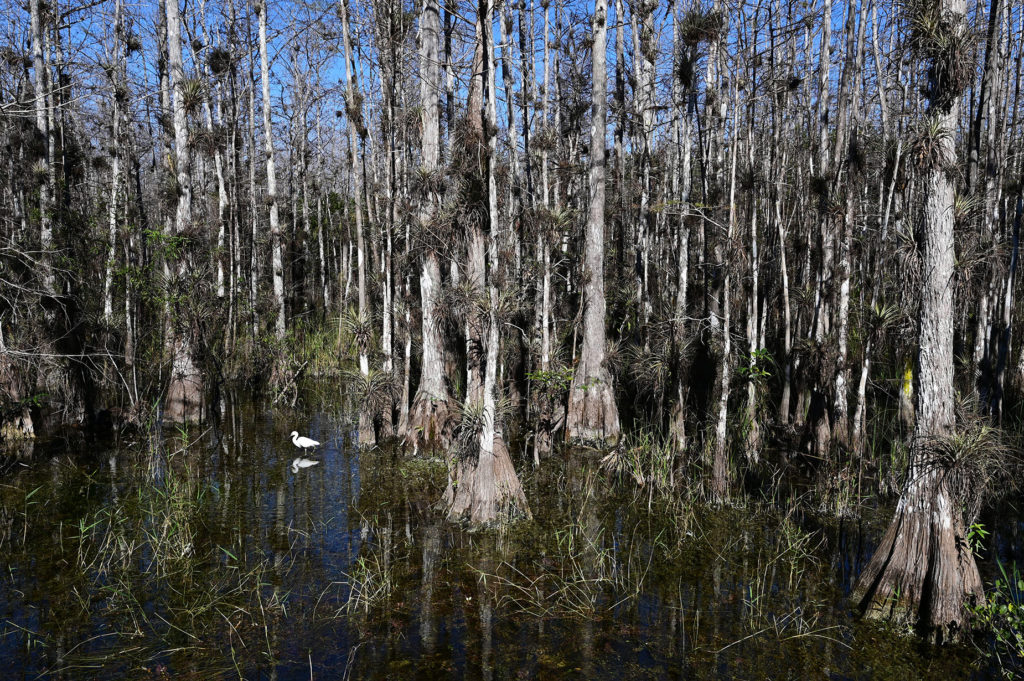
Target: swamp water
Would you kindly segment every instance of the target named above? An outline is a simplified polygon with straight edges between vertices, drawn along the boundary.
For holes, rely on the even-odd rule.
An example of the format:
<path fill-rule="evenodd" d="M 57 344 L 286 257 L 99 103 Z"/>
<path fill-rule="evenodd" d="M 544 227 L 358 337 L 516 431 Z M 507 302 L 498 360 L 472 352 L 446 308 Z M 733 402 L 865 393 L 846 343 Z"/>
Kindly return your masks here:
<path fill-rule="evenodd" d="M 971 646 L 935 649 L 852 617 L 847 596 L 888 519 L 843 522 L 749 505 L 718 510 L 653 498 L 632 483 L 615 484 L 597 467 L 597 458 L 546 461 L 539 472 L 516 460 L 535 519 L 497 531 L 471 533 L 444 522 L 436 506 L 447 478 L 443 461 L 382 450 L 359 453 L 352 415 L 322 411 L 311 416 L 261 404 L 227 405 L 211 426 L 110 441 L 55 439 L 23 445 L 0 458 L 0 679 L 565 679 L 986 679 L 999 677 Z M 993 528 L 989 550 L 1020 560 L 1022 522 L 1004 515 Z M 325 443 L 310 455 L 319 465 L 292 473 L 290 463 L 299 453 L 287 438 L 293 428 Z M 983 561 L 984 578 L 990 581 L 993 565 Z"/>

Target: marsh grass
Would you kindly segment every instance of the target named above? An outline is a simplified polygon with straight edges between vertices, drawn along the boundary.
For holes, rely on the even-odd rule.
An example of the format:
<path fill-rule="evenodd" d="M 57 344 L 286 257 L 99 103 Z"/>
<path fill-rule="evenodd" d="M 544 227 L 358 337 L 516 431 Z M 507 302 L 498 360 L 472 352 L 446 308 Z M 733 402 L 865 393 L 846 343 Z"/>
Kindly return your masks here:
<path fill-rule="evenodd" d="M 669 439 L 648 428 L 643 428 L 626 435 L 617 447 L 601 459 L 601 467 L 610 474 L 619 478 L 632 480 L 637 486 L 646 489 L 650 500 L 653 495 L 670 493 L 675 487 L 675 472 L 676 454 L 673 445 Z"/>
<path fill-rule="evenodd" d="M 229 659 L 235 661 L 221 672 L 244 678 L 241 660 L 273 659 L 272 633 L 287 616 L 288 594 L 275 585 L 291 564 L 290 550 L 278 551 L 272 560 L 261 552 L 244 552 L 240 545 L 224 546 L 216 543 L 205 523 L 214 514 L 209 486 L 196 475 L 186 452 L 196 443 L 185 438 L 182 448 L 167 456 L 162 464 L 152 463 L 166 455 L 152 448 L 146 453 L 151 469 L 117 484 L 121 491 L 106 504 L 80 518 L 66 538 L 72 541 L 74 562 L 83 584 L 73 592 L 84 617 L 99 616 L 109 623 L 110 635 L 119 642 L 107 641 L 110 653 L 94 652 L 66 659 L 69 670 L 79 665 L 111 665 L 125 654 L 154 661 L 172 655 L 178 659 L 202 658 L 213 679 L 218 673 L 210 661 Z"/>
<path fill-rule="evenodd" d="M 641 593 L 651 566 L 650 557 L 645 561 L 635 547 L 625 557 L 617 556 L 605 540 L 603 530 L 576 525 L 555 531 L 551 539 L 552 553 L 528 566 L 519 566 L 503 560 L 493 574 L 479 571 L 479 577 L 496 585 L 497 605 L 514 613 L 543 619 L 564 618 L 585 619 L 610 612 L 620 605 L 636 599 Z"/>
<path fill-rule="evenodd" d="M 671 551 L 667 530 L 659 529 L 653 532 L 647 525 L 627 514 L 630 531 L 624 536 L 612 535 L 606 524 L 606 487 L 599 473 L 592 469 L 585 469 L 574 479 L 562 480 L 573 500 L 563 516 L 535 532 L 527 543 L 522 536 L 502 542 L 510 556 L 521 554 L 525 545 L 535 552 L 531 560 L 516 560 L 510 557 L 499 562 L 493 571 L 477 570 L 478 578 L 493 585 L 492 593 L 498 607 L 516 614 L 542 619 L 583 619 L 607 615 L 621 606 L 633 603 L 644 593 L 654 569 L 656 557 Z"/>
<path fill-rule="evenodd" d="M 295 361 L 306 366 L 306 374 L 313 378 L 327 378 L 339 376 L 347 357 L 340 351 L 352 345 L 352 339 L 346 325 L 329 320 L 322 323 L 305 320 L 295 323 L 291 332 L 294 337 L 287 345 Z"/>
<path fill-rule="evenodd" d="M 341 609 L 335 613 L 351 615 L 360 613 L 366 615 L 373 611 L 382 610 L 390 600 L 395 590 L 394 560 L 390 553 L 392 549 L 389 542 L 369 549 L 358 557 L 351 571 L 345 575 L 349 590 L 347 599 Z"/>
<path fill-rule="evenodd" d="M 695 541 L 695 550 L 709 552 L 722 575 L 731 574 L 739 590 L 741 628 L 733 640 L 712 650 L 716 654 L 755 638 L 770 638 L 781 644 L 817 639 L 848 647 L 845 628 L 831 619 L 819 585 L 828 582 L 831 567 L 820 557 L 825 539 L 817 532 L 807 531 L 789 514 L 762 508 L 744 510 L 754 515 L 739 519 L 733 511 L 718 512 L 705 523 Z"/>
<path fill-rule="evenodd" d="M 332 583 L 329 588 L 340 591 L 340 606 L 333 611 L 333 618 L 385 618 L 403 580 L 408 578 L 412 570 L 414 539 L 406 532 L 397 531 L 394 509 L 386 503 L 377 501 L 358 510 L 361 544 L 358 555 L 349 568 L 342 574 L 343 579 Z M 436 478 L 438 465 L 443 468 L 443 461 L 421 461 L 417 467 L 403 466 L 405 473 L 396 476 L 399 480 L 396 490 L 399 494 L 407 494 L 402 485 L 413 483 L 421 475 Z"/>

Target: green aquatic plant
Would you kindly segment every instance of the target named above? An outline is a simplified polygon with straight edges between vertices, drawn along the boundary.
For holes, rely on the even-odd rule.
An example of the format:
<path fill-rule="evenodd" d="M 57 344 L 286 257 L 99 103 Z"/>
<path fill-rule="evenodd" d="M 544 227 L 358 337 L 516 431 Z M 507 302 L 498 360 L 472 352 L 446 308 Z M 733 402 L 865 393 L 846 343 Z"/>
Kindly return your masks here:
<path fill-rule="evenodd" d="M 390 599 L 395 587 L 395 580 L 392 563 L 382 550 L 372 550 L 358 558 L 353 568 L 346 576 L 349 586 L 349 596 L 342 609 L 344 613 L 351 615 L 360 612 L 367 614 L 373 609 L 381 608 Z"/>
<path fill-rule="evenodd" d="M 399 549 L 404 545 L 401 539 L 396 541 L 391 512 L 385 509 L 381 515 L 360 515 L 364 535 L 373 538 L 365 542 L 351 569 L 344 573 L 344 581 L 339 584 L 348 587 L 347 597 L 334 615 L 341 616 L 367 615 L 381 612 L 391 600 L 398 583 L 397 564 L 408 561 L 408 555 Z"/>
<path fill-rule="evenodd" d="M 655 495 L 664 495 L 673 493 L 675 486 L 675 467 L 677 460 L 677 453 L 671 440 L 650 428 L 642 428 L 625 435 L 617 446 L 601 459 L 601 468 L 615 478 L 632 481 L 637 487 L 647 492 L 649 509 Z"/>
<path fill-rule="evenodd" d="M 995 662 L 1002 675 L 1007 679 L 1018 678 L 1024 671 L 1024 578 L 1015 562 L 1008 569 L 1001 561 L 997 561 L 1000 574 L 990 586 L 985 602 L 968 606 L 974 625 L 987 640 L 981 649 L 984 655 Z"/>

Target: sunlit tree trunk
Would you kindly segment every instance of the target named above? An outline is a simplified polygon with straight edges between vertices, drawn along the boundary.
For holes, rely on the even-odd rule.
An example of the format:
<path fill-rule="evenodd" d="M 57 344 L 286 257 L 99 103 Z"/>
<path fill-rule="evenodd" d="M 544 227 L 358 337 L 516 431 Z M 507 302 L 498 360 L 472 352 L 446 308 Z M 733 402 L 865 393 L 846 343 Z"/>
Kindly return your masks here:
<path fill-rule="evenodd" d="M 249 236 L 250 248 L 249 252 L 248 291 L 250 322 L 250 331 L 253 341 L 259 336 L 259 322 L 257 305 L 259 272 L 258 239 L 258 224 L 256 170 L 257 147 L 256 126 L 256 103 L 255 52 L 250 39 L 250 56 L 248 72 L 248 133 L 247 138 L 250 160 L 248 164 L 248 194 L 250 202 L 249 219 Z"/>
<path fill-rule="evenodd" d="M 493 0 L 481 0 L 477 26 L 482 50 L 484 119 L 483 131 L 487 157 L 486 170 L 487 220 L 489 230 L 486 282 L 487 296 L 485 358 L 481 391 L 482 415 L 477 457 L 461 456 L 456 465 L 457 475 L 454 481 L 450 480 L 447 496 L 450 500 L 449 520 L 467 519 L 474 525 L 482 525 L 520 514 L 529 516 L 530 512 L 519 480 L 514 469 L 502 432 L 497 421 L 496 407 L 499 346 L 497 271 L 499 267 L 497 244 L 501 227 L 495 174 L 496 152 L 496 126 L 495 53 L 493 41 L 494 8 Z"/>
<path fill-rule="evenodd" d="M 652 195 L 654 191 L 652 169 L 654 145 L 655 101 L 655 62 L 657 54 L 657 45 L 654 24 L 654 13 L 657 3 L 643 1 L 632 4 L 634 54 L 633 59 L 637 83 L 634 96 L 640 146 L 633 151 L 639 154 L 639 175 L 640 191 L 638 213 L 638 235 L 639 261 L 636 267 L 638 275 L 638 287 L 637 296 L 644 330 L 648 327 L 652 311 L 649 289 L 651 270 L 650 260 L 655 226 L 655 217 L 651 210 Z M 649 341 L 645 334 L 644 343 Z"/>
<path fill-rule="evenodd" d="M 919 344 L 917 364 L 917 417 L 907 481 L 893 520 L 857 584 L 856 592 L 867 615 L 908 621 L 941 640 L 953 636 L 968 623 L 964 605 L 969 599 L 984 600 L 982 585 L 973 554 L 966 540 L 962 507 L 936 453 L 936 445 L 955 432 L 953 293 L 954 261 L 955 137 L 960 95 L 948 81 L 932 79 L 929 92 L 931 124 L 946 132 L 937 138 L 937 147 L 926 170 Z M 957 41 L 967 29 L 965 0 L 941 0 L 940 7 L 952 40 Z"/>
<path fill-rule="evenodd" d="M 44 291 L 51 295 L 56 291 L 50 259 L 53 246 L 53 186 L 50 180 L 52 173 L 52 133 L 48 108 L 50 98 L 48 73 L 44 56 L 46 47 L 44 36 L 46 32 L 45 19 L 43 15 L 45 6 L 41 0 L 31 0 L 29 4 L 31 25 L 34 98 L 34 107 L 37 133 L 41 143 L 41 150 L 36 161 L 41 166 L 39 174 L 46 178 L 39 186 L 40 235 L 39 240 L 42 257 L 42 266 L 41 279 Z"/>
<path fill-rule="evenodd" d="M 619 415 L 615 399 L 613 379 L 605 363 L 605 306 L 604 275 L 605 178 L 606 158 L 605 150 L 607 89 L 606 57 L 607 35 L 607 0 L 596 0 L 592 20 L 593 41 L 592 52 L 593 96 L 591 126 L 589 188 L 589 213 L 586 225 L 583 288 L 583 333 L 581 353 L 571 386 L 567 419 L 567 434 L 570 439 L 588 441 L 606 442 L 617 439 L 620 433 Z"/>
<path fill-rule="evenodd" d="M 733 361 L 732 354 L 731 323 L 733 265 L 730 251 L 736 223 L 735 197 L 736 193 L 736 170 L 739 144 L 737 137 L 738 121 L 736 117 L 739 110 L 733 101 L 734 122 L 731 138 L 731 153 L 729 189 L 728 227 L 725 240 L 716 247 L 716 258 L 724 275 L 724 281 L 721 286 L 719 306 L 721 313 L 720 327 L 721 336 L 718 360 L 716 421 L 712 454 L 712 470 L 711 491 L 715 499 L 721 501 L 727 497 L 731 477 L 730 472 L 727 425 Z"/>
<path fill-rule="evenodd" d="M 783 215 L 782 179 L 786 174 L 788 156 L 782 147 L 781 139 L 783 126 L 783 104 L 789 100 L 777 91 L 773 94 L 772 157 L 772 173 L 776 179 L 771 191 L 772 199 L 772 216 L 775 223 L 778 241 L 779 263 L 779 275 L 781 279 L 783 355 L 778 363 L 782 368 L 782 390 L 779 406 L 779 421 L 784 425 L 789 424 L 791 403 L 793 372 L 792 342 L 793 334 L 793 322 L 790 275 L 787 258 L 787 245 L 788 227 Z"/>
<path fill-rule="evenodd" d="M 673 342 L 677 353 L 681 353 L 686 342 L 689 281 L 690 232 L 688 221 L 691 209 L 690 200 L 692 184 L 691 123 L 693 94 L 684 91 L 693 82 L 683 82 L 684 78 L 689 81 L 693 79 L 696 57 L 693 49 L 679 37 L 680 7 L 675 7 L 672 15 L 674 55 L 674 67 L 672 107 L 674 152 L 672 178 L 672 196 L 678 199 L 676 274 L 677 278 L 672 325 L 673 331 Z M 686 398 L 689 386 L 681 366 L 676 368 L 675 402 L 670 413 L 669 434 L 677 454 L 686 451 Z"/>
<path fill-rule="evenodd" d="M 198 331 L 189 300 L 183 300 L 182 287 L 189 275 L 188 260 L 184 254 L 178 254 L 174 279 L 170 283 L 168 294 L 174 301 L 172 308 L 174 317 L 171 336 L 171 376 L 164 408 L 164 418 L 173 422 L 191 422 L 202 418 L 204 378 L 196 364 L 194 354 Z M 168 65 L 171 84 L 174 138 L 174 166 L 177 189 L 174 235 L 187 236 L 193 228 L 191 207 L 192 189 L 187 119 L 184 99 L 185 81 L 181 42 L 181 26 L 178 0 L 167 0 L 166 7 Z"/>
<path fill-rule="evenodd" d="M 263 110 L 264 144 L 266 171 L 267 201 L 269 205 L 273 288 L 275 319 L 274 329 L 275 337 L 279 340 L 283 339 L 286 331 L 285 312 L 283 249 L 283 237 L 280 225 L 273 131 L 271 117 L 270 77 L 267 38 L 267 0 L 258 0 L 256 8 L 259 15 L 259 41 Z"/>
<path fill-rule="evenodd" d="M 429 245 L 424 251 L 420 265 L 421 329 L 422 334 L 420 379 L 410 410 L 405 438 L 421 444 L 446 447 L 450 436 L 451 403 L 444 372 L 443 340 L 436 309 L 440 294 L 441 276 L 438 254 Z M 438 0 L 424 0 L 420 21 L 420 51 L 419 55 L 422 135 L 421 140 L 421 172 L 426 184 L 419 201 L 419 215 L 420 229 L 430 231 L 440 198 L 434 186 L 439 165 L 440 141 L 438 50 L 440 27 Z"/>
<path fill-rule="evenodd" d="M 818 223 L 815 238 L 819 254 L 814 281 L 813 320 L 807 330 L 820 354 L 826 351 L 829 342 L 828 337 L 832 330 L 832 279 L 835 272 L 835 227 L 828 207 L 834 190 L 830 181 L 831 159 L 830 133 L 832 4 L 831 0 L 825 0 L 822 15 L 822 28 L 819 40 L 818 93 L 816 115 L 819 134 L 812 176 L 812 191 L 816 194 Z M 814 455 L 823 460 L 829 459 L 832 444 L 831 405 L 827 392 L 834 381 L 834 375 L 819 371 L 810 384 L 804 386 L 798 413 L 808 412 L 806 426 Z"/>
<path fill-rule="evenodd" d="M 364 381 L 369 381 L 369 345 L 371 324 L 368 304 L 366 282 L 367 259 L 364 238 L 363 206 L 364 184 L 365 180 L 359 158 L 359 138 L 363 124 L 362 95 L 359 89 L 351 42 L 347 0 L 343 0 L 339 5 L 341 18 L 346 70 L 345 82 L 348 119 L 348 138 L 350 161 L 350 175 L 353 186 L 356 239 L 358 315 L 355 326 L 360 332 L 357 340 L 359 369 Z M 365 446 L 376 444 L 376 437 L 373 422 L 373 414 L 368 408 L 360 408 L 359 443 Z"/>
<path fill-rule="evenodd" d="M 104 322 L 109 328 L 113 322 L 113 306 L 112 285 L 116 263 L 118 225 L 117 220 L 121 182 L 121 101 L 127 98 L 128 91 L 123 77 L 121 55 L 122 33 L 123 29 L 122 22 L 121 1 L 117 0 L 115 4 L 113 49 L 111 55 L 113 63 L 110 72 L 112 95 L 111 117 L 112 121 L 111 146 L 111 163 L 110 196 L 108 208 L 108 234 L 107 255 L 104 274 L 103 311 Z"/>

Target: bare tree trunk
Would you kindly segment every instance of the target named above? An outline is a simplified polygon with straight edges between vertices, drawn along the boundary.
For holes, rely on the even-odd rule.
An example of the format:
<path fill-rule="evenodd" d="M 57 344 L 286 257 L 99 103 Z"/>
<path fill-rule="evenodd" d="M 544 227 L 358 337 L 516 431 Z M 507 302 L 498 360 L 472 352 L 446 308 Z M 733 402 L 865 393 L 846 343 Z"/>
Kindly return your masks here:
<path fill-rule="evenodd" d="M 983 122 L 989 109 L 989 102 L 994 96 L 993 90 L 997 89 L 999 66 L 999 51 L 998 47 L 1000 20 L 1000 0 L 990 0 L 988 15 L 988 23 L 985 46 L 984 68 L 975 115 L 971 125 L 967 180 L 967 188 L 972 191 L 976 191 L 979 165 L 982 143 L 982 134 Z M 989 120 L 990 129 L 993 123 Z"/>
<path fill-rule="evenodd" d="M 640 165 L 639 169 L 640 189 L 638 223 L 639 227 L 638 244 L 640 252 L 637 268 L 638 276 L 638 301 L 644 328 L 648 327 L 652 310 L 649 291 L 651 243 L 654 235 L 655 221 L 650 206 L 654 189 L 651 168 L 652 163 L 655 104 L 655 61 L 657 54 L 657 45 L 654 27 L 654 10 L 657 4 L 648 2 L 638 2 L 632 5 L 634 55 L 633 59 L 637 83 L 634 99 L 636 105 L 640 139 Z"/>
<path fill-rule="evenodd" d="M 203 113 L 207 132 L 214 144 L 214 162 L 217 185 L 217 236 L 216 249 L 213 255 L 216 262 L 216 298 L 223 300 L 227 294 L 226 288 L 225 255 L 225 242 L 228 237 L 229 223 L 229 200 L 224 170 L 224 160 L 221 142 L 215 138 L 214 116 L 216 112 L 219 124 L 223 122 L 219 101 L 219 84 L 211 84 L 205 93 L 203 100 Z M 203 23 L 203 44 L 209 44 L 204 15 L 201 19 Z M 203 78 L 210 79 L 209 63 L 204 63 L 202 68 Z M 205 5 L 202 10 L 205 13 Z"/>
<path fill-rule="evenodd" d="M 121 99 L 127 97 L 127 89 L 122 76 L 121 48 L 122 30 L 121 1 L 117 0 L 115 4 L 114 29 L 113 64 L 110 73 L 112 95 L 112 108 L 111 180 L 110 197 L 108 211 L 108 238 L 107 257 L 105 265 L 103 298 L 104 304 L 103 319 L 108 328 L 113 324 L 113 305 L 112 286 L 117 244 L 117 216 L 121 179 Z"/>
<path fill-rule="evenodd" d="M 724 244 L 719 244 L 717 257 L 720 269 L 724 271 L 724 280 L 720 293 L 721 324 L 720 329 L 722 334 L 717 376 L 718 384 L 717 414 L 714 443 L 712 453 L 712 476 L 711 487 L 714 498 L 720 501 L 727 497 L 730 478 L 730 469 L 728 457 L 728 445 L 727 422 L 732 372 L 731 316 L 731 292 L 732 270 L 731 256 L 726 254 L 730 251 L 735 228 L 736 218 L 735 203 L 738 145 L 737 132 L 738 128 L 737 111 L 734 95 L 733 107 L 734 123 L 731 138 L 731 154 L 728 228 Z"/>
<path fill-rule="evenodd" d="M 485 285 L 487 248 L 482 215 L 475 215 L 469 220 L 465 270 L 470 299 L 465 321 L 466 385 L 466 395 L 465 404 L 475 406 L 481 404 L 484 379 L 486 345 L 485 332 L 486 322 L 485 301 L 487 297 Z M 482 160 L 486 157 L 485 136 L 490 133 L 487 129 L 485 89 L 485 33 L 491 29 L 484 26 L 484 5 L 482 0 L 475 24 L 476 43 L 467 101 L 466 140 L 474 159 Z M 487 195 L 485 183 L 486 169 L 477 161 L 470 169 L 467 180 L 471 187 L 470 193 Z M 472 205 L 469 209 L 479 213 L 480 206 Z"/>
<path fill-rule="evenodd" d="M 1005 402 L 1005 371 L 1008 364 L 1013 329 L 1012 318 L 1015 302 L 1016 273 L 1019 261 L 1021 223 L 1024 216 L 1024 193 L 1018 188 L 1011 240 L 1011 258 L 1008 272 L 1005 278 L 1003 295 L 1002 328 L 998 343 L 994 382 L 993 398 L 991 406 L 992 413 L 1001 424 Z"/>
<path fill-rule="evenodd" d="M 259 259 L 258 252 L 258 222 L 256 178 L 256 122 L 255 95 L 256 87 L 254 58 L 250 55 L 255 51 L 250 48 L 249 81 L 248 91 L 249 95 L 248 138 L 250 156 L 249 171 L 249 188 L 250 208 L 249 212 L 250 228 L 250 251 L 248 279 L 249 283 L 248 287 L 252 341 L 255 341 L 259 333 L 258 300 Z"/>
<path fill-rule="evenodd" d="M 427 247 L 422 258 L 420 279 L 422 348 L 420 380 L 409 413 L 407 430 L 402 436 L 424 446 L 446 447 L 450 437 L 451 403 L 444 373 L 443 339 L 436 313 L 437 300 L 440 294 L 441 276 L 437 252 Z M 439 166 L 440 145 L 438 47 L 440 27 L 438 0 L 424 0 L 420 23 L 421 121 L 422 128 L 421 172 L 431 180 L 425 184 L 431 185 Z M 433 187 L 428 186 L 421 196 L 419 218 L 422 229 L 429 231 L 440 199 Z"/>
<path fill-rule="evenodd" d="M 761 306 L 760 295 L 760 246 L 758 238 L 758 202 L 756 193 L 752 193 L 750 200 L 750 291 L 747 307 L 746 332 L 747 340 L 747 359 L 749 374 L 747 385 L 746 421 L 747 433 L 745 448 L 746 457 L 751 464 L 759 463 L 762 443 L 761 430 L 757 405 L 758 382 L 754 379 L 758 370 L 758 351 L 760 347 L 759 323 Z M 747 134 L 747 163 L 750 168 L 754 168 L 753 111 L 748 109 Z M 752 71 L 751 80 L 756 82 L 756 73 Z M 755 59 L 749 59 L 751 65 L 756 64 Z M 753 39 L 756 45 L 757 38 L 756 33 Z"/>
<path fill-rule="evenodd" d="M 371 325 L 366 286 L 366 255 L 364 239 L 363 207 L 362 200 L 365 182 L 359 158 L 358 139 L 363 126 L 362 97 L 357 85 L 356 63 L 353 57 L 349 25 L 347 0 L 343 0 L 339 5 L 341 17 L 346 69 L 346 96 L 351 179 L 353 184 L 353 192 L 356 230 L 358 315 L 357 326 L 361 329 L 358 340 L 359 368 L 364 381 L 369 381 L 369 331 Z M 359 444 L 367 447 L 376 443 L 376 435 L 373 424 L 373 414 L 369 409 L 360 408 Z"/>
<path fill-rule="evenodd" d="M 583 288 L 583 342 L 579 361 L 571 386 L 567 419 L 567 434 L 570 439 L 605 442 L 617 439 L 620 433 L 619 416 L 615 400 L 613 379 L 605 363 L 605 301 L 603 267 L 605 211 L 605 178 L 606 156 L 605 151 L 607 88 L 606 58 L 607 28 L 607 0 L 597 0 L 592 20 L 593 40 L 592 52 L 593 94 L 591 131 L 589 189 L 590 202 L 586 234 Z"/>
<path fill-rule="evenodd" d="M 322 116 L 317 116 L 317 144 L 320 149 L 319 166 L 319 172 L 320 180 L 318 186 L 319 190 L 317 196 L 318 260 L 321 297 L 324 315 L 328 315 L 332 305 L 330 277 L 328 273 L 327 244 L 333 222 L 331 208 L 328 200 L 324 208 L 325 199 L 323 183 L 326 177 L 325 160 L 325 150 L 321 128 Z"/>
<path fill-rule="evenodd" d="M 784 364 L 783 387 L 779 410 L 779 419 L 782 424 L 789 424 L 790 419 L 791 396 L 793 367 L 792 346 L 792 318 L 789 275 L 786 256 L 787 248 L 787 230 L 783 219 L 781 193 L 776 185 L 774 200 L 774 218 L 776 222 L 779 242 L 779 263 L 782 286 L 783 318 L 783 360 Z M 781 174 L 786 165 L 786 157 L 784 153 L 778 163 L 777 173 Z M 775 145 L 777 150 L 779 145 L 776 131 Z"/>
<path fill-rule="evenodd" d="M 164 408 L 164 418 L 173 422 L 190 422 L 202 419 L 204 379 L 195 362 L 194 347 L 198 332 L 196 321 L 192 319 L 187 302 L 183 300 L 179 287 L 189 275 L 187 258 L 180 253 L 175 274 L 176 282 L 171 282 L 170 296 L 176 301 L 173 306 L 174 318 L 171 352 L 172 359 L 171 376 Z M 177 200 L 174 227 L 175 235 L 188 234 L 192 228 L 192 213 L 191 209 L 192 191 L 187 121 L 184 99 L 185 76 L 182 57 L 180 13 L 177 0 L 168 0 L 166 7 L 168 63 L 172 93 Z"/>
<path fill-rule="evenodd" d="M 550 45 L 551 41 L 550 30 L 550 0 L 542 0 L 542 7 L 544 11 L 544 75 L 542 107 L 542 124 L 545 140 L 541 153 L 542 197 L 545 208 L 550 209 L 549 149 L 554 146 L 554 137 L 551 133 L 549 115 L 549 103 L 552 97 Z"/>
<path fill-rule="evenodd" d="M 485 77 L 481 79 L 483 84 L 487 165 L 487 215 L 490 231 L 488 247 L 489 275 L 486 282 L 488 295 L 486 354 L 482 391 L 482 423 L 478 456 L 461 458 L 457 464 L 457 480 L 449 482 L 448 496 L 451 500 L 448 517 L 452 520 L 467 518 L 473 525 L 483 525 L 510 516 L 522 514 L 529 517 L 530 513 L 520 482 L 516 474 L 501 431 L 496 421 L 496 402 L 499 341 L 497 310 L 498 302 L 496 271 L 499 266 L 497 246 L 500 223 L 495 175 L 496 137 L 496 119 L 495 62 L 492 30 L 494 21 L 492 0 L 481 0 L 477 25 L 480 32 Z"/>
<path fill-rule="evenodd" d="M 824 348 L 831 329 L 831 284 L 835 269 L 834 244 L 835 236 L 828 205 L 832 189 L 828 176 L 831 157 L 829 118 L 830 114 L 830 94 L 832 14 L 832 0 L 824 0 L 823 21 L 819 47 L 817 121 L 819 128 L 816 165 L 812 176 L 818 204 L 818 220 L 817 239 L 820 255 L 814 282 L 814 295 L 813 320 L 806 330 L 819 348 Z M 813 378 L 812 385 L 803 387 L 802 401 L 807 403 L 807 420 L 806 427 L 815 455 L 826 460 L 831 453 L 831 435 L 830 402 L 825 394 L 835 378 L 823 370 Z M 803 412 L 802 405 L 798 405 L 798 412 Z"/>
<path fill-rule="evenodd" d="M 267 200 L 269 204 L 270 230 L 272 245 L 272 269 L 275 316 L 274 332 L 277 339 L 282 340 L 286 333 L 284 286 L 283 251 L 283 238 L 280 226 L 272 123 L 271 118 L 270 78 L 267 42 L 267 0 L 258 0 L 256 8 L 259 15 L 259 40 L 263 109 L 264 147 L 266 160 L 267 186 Z"/>
<path fill-rule="evenodd" d="M 535 208 L 536 194 L 534 172 L 534 164 L 531 141 L 533 132 L 534 116 L 530 114 L 535 110 L 536 94 L 536 80 L 534 74 L 534 16 L 532 7 L 524 0 L 519 6 L 518 23 L 518 30 L 520 57 L 521 109 L 524 164 L 527 184 L 527 203 L 531 208 Z M 528 22 L 529 30 L 525 27 Z"/>
<path fill-rule="evenodd" d="M 398 165 L 400 157 L 397 133 L 398 125 L 397 100 L 400 90 L 398 83 L 398 71 L 400 67 L 396 40 L 390 39 L 383 46 L 384 56 L 380 70 L 380 79 L 383 98 L 383 114 L 385 118 L 385 131 L 383 141 L 386 152 L 387 217 L 382 226 L 383 253 L 381 258 L 382 316 L 382 371 L 389 384 L 394 377 L 394 334 L 397 327 L 394 300 L 396 286 L 393 259 L 394 235 L 399 223 L 399 212 Z M 389 391 L 389 396 L 382 402 L 380 426 L 382 436 L 389 437 L 394 434 L 394 393 Z M 389 36 L 396 34 L 396 13 L 402 11 L 391 2 L 387 9 L 387 28 Z"/>
<path fill-rule="evenodd" d="M 992 244 L 1000 239 L 999 221 L 997 169 L 999 165 L 996 137 L 1000 117 L 999 100 L 1002 56 L 999 46 L 1001 29 L 999 0 L 992 0 L 990 7 L 984 69 L 975 116 L 971 128 L 970 153 L 968 169 L 968 187 L 974 195 L 982 198 L 981 222 L 983 239 Z M 1005 282 L 998 282 L 1000 268 L 983 268 L 989 286 L 979 302 L 975 338 L 974 362 L 980 376 L 973 386 L 983 410 L 998 415 L 1001 398 L 1001 384 L 996 376 L 999 359 L 999 305 L 1000 289 L 1005 289 Z M 982 131 L 985 127 L 985 162 L 982 177 L 978 177 L 978 157 L 982 143 Z"/>
<path fill-rule="evenodd" d="M 981 581 L 971 549 L 964 538 L 966 529 L 961 505 L 934 450 L 938 442 L 951 436 L 955 429 L 953 366 L 954 362 L 953 295 L 954 255 L 953 226 L 955 190 L 952 174 L 956 157 L 953 132 L 957 123 L 960 96 L 949 83 L 932 80 L 929 93 L 931 122 L 946 132 L 939 137 L 937 153 L 926 172 L 926 202 L 924 211 L 917 405 L 917 418 L 908 480 L 892 522 L 858 582 L 856 592 L 867 615 L 909 621 L 940 640 L 953 637 L 966 623 L 965 601 L 984 599 Z M 965 0 L 940 0 L 949 31 L 966 32 Z"/>
<path fill-rule="evenodd" d="M 673 325 L 674 332 L 673 340 L 678 355 L 684 346 L 687 323 L 690 236 L 688 220 L 691 209 L 690 203 L 692 186 L 691 124 L 693 93 L 684 93 L 683 73 L 692 73 L 696 59 L 694 52 L 679 37 L 681 7 L 675 6 L 672 17 L 674 54 L 673 103 L 674 167 L 672 175 L 672 195 L 679 198 L 679 215 L 676 220 L 678 235 L 678 248 L 676 266 L 677 281 Z M 686 399 L 688 388 L 684 373 L 679 366 L 677 372 L 675 402 L 670 413 L 669 424 L 669 436 L 677 454 L 682 454 L 686 448 Z"/>
<path fill-rule="evenodd" d="M 47 179 L 39 184 L 40 238 L 40 248 L 42 256 L 42 282 L 44 291 L 51 296 L 56 291 L 50 259 L 50 253 L 53 247 L 53 234 L 54 188 L 50 180 L 52 175 L 53 153 L 52 135 L 48 105 L 50 98 L 48 73 L 44 57 L 45 51 L 45 31 L 42 0 L 31 0 L 29 4 L 32 36 L 34 101 L 36 128 L 43 144 L 38 160 L 42 167 L 42 173 Z"/>
<path fill-rule="evenodd" d="M 870 367 L 873 344 L 873 338 L 869 329 L 864 349 L 852 427 L 851 444 L 854 451 L 859 453 L 864 451 L 866 428 L 866 390 L 870 372 Z M 876 252 L 876 260 L 874 270 L 874 281 L 869 312 L 874 311 L 878 305 L 882 276 L 883 249 L 887 241 L 888 227 L 893 200 L 896 190 L 896 184 L 902 156 L 902 141 L 897 141 L 895 153 L 894 168 L 886 196 L 885 208 L 882 212 L 879 245 Z"/>
<path fill-rule="evenodd" d="M 614 234 L 616 258 L 615 266 L 617 273 L 625 279 L 628 275 L 627 262 L 629 255 L 633 253 L 635 246 L 632 236 L 633 227 L 629 209 L 631 195 L 626 178 L 626 161 L 625 142 L 627 123 L 631 114 L 626 105 L 626 79 L 625 34 L 628 23 L 623 0 L 614 0 L 615 52 L 615 61 L 613 95 L 613 115 L 614 119 L 613 144 L 614 169 L 613 184 L 616 190 L 616 217 L 612 226 Z"/>

